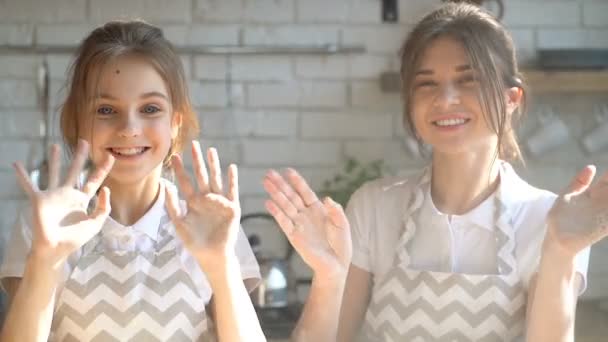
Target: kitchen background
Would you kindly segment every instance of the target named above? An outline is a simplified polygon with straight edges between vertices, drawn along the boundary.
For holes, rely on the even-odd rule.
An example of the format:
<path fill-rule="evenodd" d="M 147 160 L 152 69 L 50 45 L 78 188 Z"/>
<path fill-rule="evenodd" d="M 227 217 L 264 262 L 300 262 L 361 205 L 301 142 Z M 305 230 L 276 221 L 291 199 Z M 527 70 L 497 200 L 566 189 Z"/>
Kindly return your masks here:
<path fill-rule="evenodd" d="M 380 159 L 383 173 L 412 172 L 426 163 L 403 133 L 399 98 L 394 77 L 399 67 L 397 51 L 406 33 L 421 16 L 441 1 L 437 0 L 399 0 L 396 16 L 383 12 L 381 0 L 129 0 L 1 0 L 0 5 L 0 177 L 0 247 L 7 241 L 16 212 L 23 201 L 10 164 L 21 159 L 32 169 L 42 161 L 45 127 L 38 78 L 40 67 L 46 60 L 50 77 L 51 140 L 58 141 L 57 116 L 70 55 L 65 53 L 34 53 L 25 51 L 28 47 L 41 46 L 56 48 L 76 45 L 95 25 L 119 17 L 140 18 L 163 27 L 168 38 L 177 46 L 199 49 L 182 55 L 191 88 L 191 95 L 198 110 L 202 126 L 201 138 L 205 146 L 217 146 L 223 163 L 236 162 L 240 169 L 243 214 L 263 211 L 264 194 L 260 179 L 268 168 L 297 167 L 319 189 L 337 174 L 357 178 L 344 170 L 345 161 L 351 156 L 366 170 L 368 163 Z M 528 164 L 518 168 L 522 176 L 536 186 L 559 191 L 583 164 L 594 162 L 601 173 L 608 170 L 608 71 L 588 72 L 583 71 L 544 73 L 539 70 L 539 52 L 545 49 L 588 48 L 608 49 L 608 0 L 506 0 L 504 21 L 513 34 L 521 62 L 529 71 L 533 101 L 529 115 L 519 129 Z M 608 334 L 608 250 L 608 240 L 592 248 L 589 275 L 589 287 L 583 297 L 578 320 L 579 341 L 599 341 Z M 281 235 L 273 226 L 259 224 L 245 229 L 259 234 L 262 248 L 281 249 Z M 242 47 L 279 46 L 283 51 L 251 50 L 245 55 Z M 296 259 L 293 264 L 300 278 L 310 274 Z M 241 47 L 228 49 L 200 49 L 212 46 Z M 496 9 L 495 3 L 488 3 L 487 8 Z"/>

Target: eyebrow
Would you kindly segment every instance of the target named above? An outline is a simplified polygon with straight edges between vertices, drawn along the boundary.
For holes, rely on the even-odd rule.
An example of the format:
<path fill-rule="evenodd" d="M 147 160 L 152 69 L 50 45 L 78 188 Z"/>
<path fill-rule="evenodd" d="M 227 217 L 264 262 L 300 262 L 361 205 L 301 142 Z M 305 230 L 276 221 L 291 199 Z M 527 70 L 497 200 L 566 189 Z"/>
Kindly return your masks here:
<path fill-rule="evenodd" d="M 414 76 L 423 75 L 430 75 L 434 74 L 434 71 L 429 69 L 421 69 L 417 71 L 416 72 Z M 455 68 L 456 71 L 461 72 L 465 71 L 472 70 L 471 66 L 467 64 L 465 65 L 460 65 Z"/>
<path fill-rule="evenodd" d="M 160 97 L 166 99 L 164 100 L 169 100 L 167 96 L 161 92 L 153 91 L 152 92 L 148 92 L 141 95 L 140 95 L 139 99 L 144 99 L 152 97 Z M 114 100 L 114 101 L 118 100 L 117 98 L 107 93 L 102 93 L 100 94 L 99 94 L 98 98 L 105 99 Z"/>

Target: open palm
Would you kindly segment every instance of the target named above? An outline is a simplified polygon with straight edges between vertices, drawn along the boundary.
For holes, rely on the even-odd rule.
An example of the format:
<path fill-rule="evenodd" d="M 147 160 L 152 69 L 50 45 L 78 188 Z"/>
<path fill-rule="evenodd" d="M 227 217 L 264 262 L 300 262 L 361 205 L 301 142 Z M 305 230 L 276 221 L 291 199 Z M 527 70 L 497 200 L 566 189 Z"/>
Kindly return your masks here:
<path fill-rule="evenodd" d="M 266 206 L 286 235 L 290 242 L 303 259 L 313 270 L 316 274 L 324 277 L 339 276 L 345 275 L 350 264 L 352 253 L 350 228 L 342 208 L 332 200 L 328 198 L 322 203 L 301 176 L 294 169 L 288 169 L 284 177 L 275 171 L 270 170 L 264 180 L 264 186 L 271 198 L 266 202 Z"/>
<path fill-rule="evenodd" d="M 565 251 L 573 255 L 608 236 L 608 173 L 605 173 L 594 185 L 592 182 L 596 172 L 594 166 L 587 166 L 576 176 L 569 186 L 558 198 L 549 213 L 548 218 L 549 225 L 547 235 L 548 240 L 559 246 Z"/>
<path fill-rule="evenodd" d="M 61 184 L 59 180 L 60 168 L 60 149 L 58 145 L 53 145 L 49 162 L 49 184 L 48 189 L 42 191 L 32 184 L 23 166 L 19 163 L 15 163 L 18 181 L 31 203 L 32 210 L 33 236 L 31 251 L 54 262 L 62 262 L 72 253 L 98 233 L 110 212 L 109 195 L 109 190 L 105 187 L 100 191 L 96 206 L 92 213 L 88 213 L 88 205 L 112 167 L 114 160 L 111 156 L 91 174 L 87 181 L 81 189 L 76 189 L 78 178 L 84 166 L 88 153 L 88 143 L 81 140 L 78 144 L 74 157 L 65 180 Z"/>
<path fill-rule="evenodd" d="M 212 148 L 208 150 L 207 157 L 211 173 L 208 174 L 201 152 L 200 145 L 196 140 L 192 142 L 193 167 L 197 185 L 193 185 L 189 178 L 180 156 L 174 156 L 172 162 L 180 187 L 187 205 L 187 212 L 183 213 L 179 207 L 177 195 L 167 189 L 167 209 L 179 235 L 188 251 L 203 265 L 210 267 L 217 258 L 231 255 L 234 251 L 239 228 L 239 221 L 241 212 L 238 194 L 238 177 L 236 165 L 230 165 L 228 172 L 228 183 L 227 192 L 223 191 L 222 177 L 218 155 L 216 150 Z"/>

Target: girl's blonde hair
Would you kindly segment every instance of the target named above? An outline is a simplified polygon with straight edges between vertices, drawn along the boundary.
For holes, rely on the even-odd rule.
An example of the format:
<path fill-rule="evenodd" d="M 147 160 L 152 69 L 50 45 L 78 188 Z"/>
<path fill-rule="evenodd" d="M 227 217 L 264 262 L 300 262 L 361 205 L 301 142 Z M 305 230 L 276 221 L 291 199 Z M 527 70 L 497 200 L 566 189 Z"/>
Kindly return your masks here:
<path fill-rule="evenodd" d="M 518 69 L 514 45 L 510 34 L 494 16 L 477 6 L 465 3 L 447 3 L 425 16 L 413 29 L 401 48 L 401 75 L 403 88 L 404 118 L 407 128 L 418 140 L 411 113 L 412 96 L 415 73 L 420 64 L 421 56 L 428 45 L 437 38 L 447 36 L 460 41 L 469 58 L 472 69 L 477 73 L 480 84 L 480 92 L 479 97 L 488 126 L 498 135 L 497 156 L 502 159 L 523 161 L 522 154 L 513 128 L 526 110 L 527 88 Z M 504 93 L 505 88 L 518 87 L 522 90 L 522 103 L 510 118 L 506 109 L 507 105 Z"/>
<path fill-rule="evenodd" d="M 188 88 L 183 66 L 171 43 L 165 38 L 161 29 L 141 21 L 112 21 L 92 31 L 83 41 L 77 50 L 75 59 L 70 68 L 67 84 L 67 97 L 61 108 L 60 115 L 60 126 L 63 139 L 70 153 L 74 151 L 79 137 L 79 125 L 82 115 L 90 115 L 93 111 L 93 106 L 101 71 L 105 65 L 116 58 L 126 56 L 137 56 L 143 58 L 151 64 L 163 79 L 168 89 L 173 111 L 172 115 L 179 115 L 179 124 L 176 138 L 171 143 L 171 148 L 164 162 L 166 164 L 170 156 L 180 151 L 184 143 L 198 134 L 198 120 L 190 101 Z"/>

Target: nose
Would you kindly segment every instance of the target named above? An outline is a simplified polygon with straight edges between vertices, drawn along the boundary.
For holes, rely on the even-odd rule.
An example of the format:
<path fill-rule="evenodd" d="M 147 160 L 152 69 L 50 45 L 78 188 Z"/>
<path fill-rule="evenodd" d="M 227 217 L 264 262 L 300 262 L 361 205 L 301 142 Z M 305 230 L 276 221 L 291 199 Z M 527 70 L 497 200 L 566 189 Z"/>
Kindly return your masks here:
<path fill-rule="evenodd" d="M 458 89 L 453 83 L 448 83 L 441 86 L 440 87 L 436 101 L 440 105 L 447 107 L 451 106 L 451 105 L 460 103 L 460 97 L 461 95 Z"/>
<path fill-rule="evenodd" d="M 119 135 L 122 137 L 136 137 L 140 135 L 141 129 L 141 123 L 136 111 L 132 110 L 122 117 L 120 124 L 119 131 Z"/>

